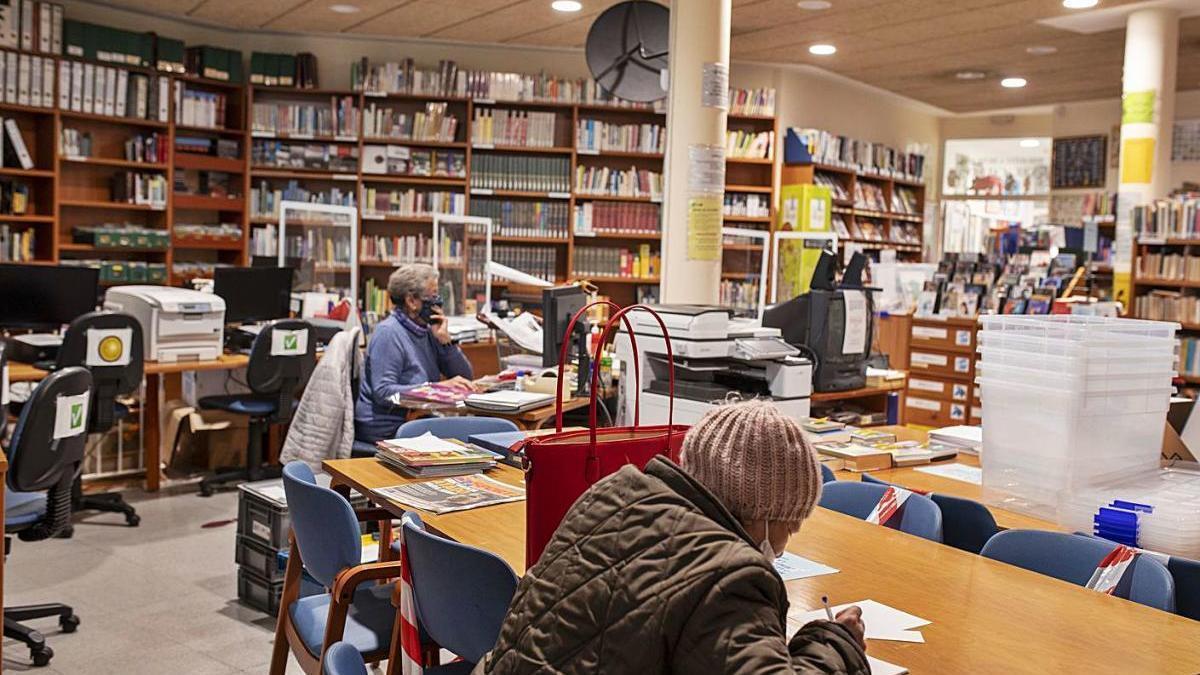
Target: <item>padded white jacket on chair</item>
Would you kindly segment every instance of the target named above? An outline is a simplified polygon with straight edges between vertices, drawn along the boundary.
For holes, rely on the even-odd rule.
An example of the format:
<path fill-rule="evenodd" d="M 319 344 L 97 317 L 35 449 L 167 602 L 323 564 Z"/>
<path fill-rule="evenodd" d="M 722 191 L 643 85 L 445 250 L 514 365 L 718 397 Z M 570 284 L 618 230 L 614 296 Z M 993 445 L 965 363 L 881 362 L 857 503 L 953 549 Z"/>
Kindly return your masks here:
<path fill-rule="evenodd" d="M 354 406 L 355 394 L 352 390 L 352 380 L 359 366 L 360 358 L 358 346 L 362 329 L 357 327 L 338 332 L 326 347 L 312 374 L 292 421 L 280 455 L 281 464 L 296 460 L 304 461 L 318 472 L 323 459 L 349 458 L 354 437 Z"/>

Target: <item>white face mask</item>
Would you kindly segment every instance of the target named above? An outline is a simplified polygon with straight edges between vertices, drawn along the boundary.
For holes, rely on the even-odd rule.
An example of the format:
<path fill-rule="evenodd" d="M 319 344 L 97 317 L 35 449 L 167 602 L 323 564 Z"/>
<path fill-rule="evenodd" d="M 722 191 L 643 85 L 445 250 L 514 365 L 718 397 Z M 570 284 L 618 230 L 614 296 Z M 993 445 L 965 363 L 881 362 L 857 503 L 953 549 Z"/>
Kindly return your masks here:
<path fill-rule="evenodd" d="M 760 550 L 767 560 L 772 562 L 782 556 L 781 554 L 775 552 L 769 538 L 769 521 L 764 522 L 764 538 L 760 544 Z"/>

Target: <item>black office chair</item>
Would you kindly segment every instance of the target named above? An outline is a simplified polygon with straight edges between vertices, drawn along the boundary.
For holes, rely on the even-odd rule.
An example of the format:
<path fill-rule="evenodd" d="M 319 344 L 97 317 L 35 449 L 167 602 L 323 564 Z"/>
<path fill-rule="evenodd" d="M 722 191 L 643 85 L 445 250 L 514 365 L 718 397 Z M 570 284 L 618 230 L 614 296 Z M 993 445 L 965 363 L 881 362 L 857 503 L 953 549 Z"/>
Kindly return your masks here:
<path fill-rule="evenodd" d="M 144 363 L 143 334 L 139 323 L 132 315 L 106 311 L 95 311 L 79 316 L 68 326 L 53 370 L 74 366 L 86 367 L 91 373 L 93 380 L 89 433 L 106 433 L 119 420 L 129 416 L 129 408 L 115 400 L 117 396 L 131 394 L 139 388 L 143 379 Z M 135 528 L 141 519 L 118 491 L 83 495 L 81 477 L 76 477 L 72 493 L 73 511 L 91 510 L 124 514 L 127 525 Z M 63 535 L 70 536 L 73 528 L 67 528 Z M 128 345 L 124 338 L 123 331 L 128 331 Z"/>
<path fill-rule="evenodd" d="M 296 402 L 296 394 L 304 388 L 314 369 L 316 340 L 311 325 L 303 320 L 281 320 L 263 328 L 254 340 L 246 372 L 247 384 L 252 393 L 203 397 L 198 402 L 200 409 L 223 410 L 250 417 L 249 441 L 245 467 L 223 469 L 200 482 L 200 494 L 211 497 L 216 486 L 248 480 L 254 481 L 280 477 L 280 466 L 264 467 L 264 437 L 271 423 L 286 423 L 291 419 Z"/>
<path fill-rule="evenodd" d="M 56 536 L 70 524 L 72 486 L 84 456 L 88 425 L 88 402 L 92 381 L 91 374 L 83 367 L 70 367 L 52 373 L 37 386 L 20 414 L 7 452 L 9 464 L 5 510 L 5 554 L 9 547 L 11 534 L 15 534 L 23 541 L 37 541 Z M 40 632 L 18 622 L 58 616 L 62 632 L 73 632 L 80 622 L 70 606 L 57 603 L 4 608 L 4 637 L 19 640 L 28 646 L 35 666 L 46 666 L 54 653 Z"/>

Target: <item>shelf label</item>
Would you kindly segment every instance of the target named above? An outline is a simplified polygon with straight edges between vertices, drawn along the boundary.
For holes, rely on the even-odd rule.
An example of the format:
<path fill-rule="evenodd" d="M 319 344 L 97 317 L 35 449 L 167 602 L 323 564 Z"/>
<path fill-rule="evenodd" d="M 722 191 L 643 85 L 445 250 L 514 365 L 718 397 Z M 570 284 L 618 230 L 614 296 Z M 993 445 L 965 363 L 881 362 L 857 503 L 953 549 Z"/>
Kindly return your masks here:
<path fill-rule="evenodd" d="M 287 134 L 286 138 L 298 140 L 313 140 L 314 136 L 311 134 Z"/>
<path fill-rule="evenodd" d="M 471 188 L 469 192 L 473 195 L 494 195 L 494 190 L 489 188 Z"/>
<path fill-rule="evenodd" d="M 357 142 L 357 136 L 341 135 L 335 135 L 334 138 L 335 141 L 352 142 Z"/>
<path fill-rule="evenodd" d="M 375 91 L 364 91 L 363 95 L 367 97 L 381 98 L 385 98 L 387 96 L 387 92 Z"/>
<path fill-rule="evenodd" d="M 949 362 L 945 355 L 920 352 L 912 352 L 910 356 L 910 362 L 914 365 L 925 367 L 931 365 L 944 366 Z"/>
<path fill-rule="evenodd" d="M 372 213 L 363 213 L 361 217 L 365 220 L 376 220 L 381 221 L 385 219 L 384 214 Z"/>
<path fill-rule="evenodd" d="M 274 133 L 267 131 L 252 131 L 251 136 L 255 138 L 272 138 L 276 135 Z"/>
<path fill-rule="evenodd" d="M 577 154 L 586 155 L 598 155 L 600 154 L 599 150 L 595 149 L 577 149 L 576 152 Z"/>
<path fill-rule="evenodd" d="M 944 385 L 940 382 L 915 378 L 910 378 L 909 383 L 909 388 L 919 390 L 940 393 L 944 390 Z"/>
<path fill-rule="evenodd" d="M 353 181 L 357 180 L 357 176 L 353 174 L 334 174 L 332 177 L 333 180 L 342 181 Z"/>
<path fill-rule="evenodd" d="M 566 192 L 549 192 L 547 197 L 554 199 L 570 199 L 570 193 Z"/>
<path fill-rule="evenodd" d="M 495 145 L 492 143 L 473 143 L 472 146 L 475 149 L 490 150 L 495 148 Z"/>
<path fill-rule="evenodd" d="M 937 412 L 941 410 L 941 405 L 939 402 L 926 399 L 911 397 L 912 396 L 906 398 L 906 407 L 915 408 Z"/>
<path fill-rule="evenodd" d="M 927 339 L 945 339 L 947 336 L 947 330 L 942 328 L 919 326 L 913 326 L 912 331 L 912 336 Z"/>

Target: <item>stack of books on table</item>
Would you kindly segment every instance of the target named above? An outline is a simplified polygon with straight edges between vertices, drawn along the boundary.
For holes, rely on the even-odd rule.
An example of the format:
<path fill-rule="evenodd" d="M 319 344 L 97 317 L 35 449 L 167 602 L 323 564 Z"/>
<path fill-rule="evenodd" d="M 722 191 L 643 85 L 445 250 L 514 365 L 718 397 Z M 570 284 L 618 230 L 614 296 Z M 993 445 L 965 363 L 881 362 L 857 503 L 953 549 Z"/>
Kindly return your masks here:
<path fill-rule="evenodd" d="M 982 446 L 982 428 L 978 426 L 972 426 L 959 425 L 929 431 L 929 444 L 951 448 L 974 455 L 978 455 Z"/>
<path fill-rule="evenodd" d="M 470 408 L 487 412 L 502 413 L 518 413 L 550 404 L 554 402 L 554 394 L 508 390 L 502 390 L 484 394 L 472 394 L 466 397 L 465 405 Z"/>
<path fill-rule="evenodd" d="M 875 430 L 854 429 L 849 434 L 849 438 L 830 439 L 822 438 L 813 444 L 813 448 L 817 451 L 826 465 L 835 470 L 842 469 L 857 472 L 884 470 L 895 467 L 914 466 L 954 457 L 959 449 L 939 445 L 931 442 L 922 443 L 917 441 L 898 441 L 893 433 Z"/>
<path fill-rule="evenodd" d="M 434 478 L 475 474 L 494 467 L 499 456 L 494 453 L 451 440 L 440 439 L 428 434 L 417 437 L 382 440 L 377 442 L 377 457 L 384 463 L 413 478 Z"/>

